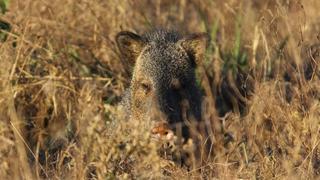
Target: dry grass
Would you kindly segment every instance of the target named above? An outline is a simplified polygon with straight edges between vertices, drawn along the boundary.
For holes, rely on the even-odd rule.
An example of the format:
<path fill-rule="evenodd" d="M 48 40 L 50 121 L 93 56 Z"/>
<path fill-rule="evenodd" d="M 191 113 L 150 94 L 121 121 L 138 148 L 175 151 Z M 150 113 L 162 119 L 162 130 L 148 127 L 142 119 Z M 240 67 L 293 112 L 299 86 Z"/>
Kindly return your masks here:
<path fill-rule="evenodd" d="M 7 12 L 0 16 L 0 21 L 11 24 L 11 31 L 1 27 L 0 41 L 0 179 L 85 179 L 89 178 L 106 179 L 150 179 L 167 178 L 180 179 L 208 177 L 222 179 L 320 179 L 320 66 L 320 21 L 319 16 L 320 0 L 299 0 L 239 1 L 235 0 L 219 1 L 182 0 L 178 1 L 163 0 L 155 1 L 140 0 L 134 1 L 71 0 L 57 1 L 11 0 Z M 211 154 L 212 159 L 204 165 L 201 171 L 197 170 L 189 171 L 158 155 L 157 150 L 159 145 L 149 138 L 149 132 L 138 122 L 126 121 L 117 105 L 130 79 L 130 67 L 121 61 L 114 40 L 116 33 L 122 30 L 131 30 L 140 33 L 155 27 L 175 28 L 183 33 L 208 32 L 212 39 L 203 65 L 198 68 L 198 78 L 205 96 L 204 107 L 204 117 L 211 125 L 213 145 Z"/>

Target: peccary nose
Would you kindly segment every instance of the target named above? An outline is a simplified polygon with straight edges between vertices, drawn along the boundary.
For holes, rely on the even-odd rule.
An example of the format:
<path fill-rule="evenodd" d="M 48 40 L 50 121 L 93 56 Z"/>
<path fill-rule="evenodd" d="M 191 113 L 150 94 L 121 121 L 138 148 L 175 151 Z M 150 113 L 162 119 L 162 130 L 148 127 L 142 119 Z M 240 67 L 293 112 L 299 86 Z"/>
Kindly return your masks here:
<path fill-rule="evenodd" d="M 166 140 L 168 141 L 173 140 L 174 136 L 174 132 L 170 129 L 168 123 L 166 122 L 159 122 L 154 126 L 156 127 L 152 128 L 151 132 L 156 139 L 161 140 Z"/>
<path fill-rule="evenodd" d="M 159 124 L 158 122 L 152 130 L 152 133 L 155 134 L 166 135 L 170 129 L 169 130 L 169 126 L 168 123 L 164 122 L 159 122 Z"/>

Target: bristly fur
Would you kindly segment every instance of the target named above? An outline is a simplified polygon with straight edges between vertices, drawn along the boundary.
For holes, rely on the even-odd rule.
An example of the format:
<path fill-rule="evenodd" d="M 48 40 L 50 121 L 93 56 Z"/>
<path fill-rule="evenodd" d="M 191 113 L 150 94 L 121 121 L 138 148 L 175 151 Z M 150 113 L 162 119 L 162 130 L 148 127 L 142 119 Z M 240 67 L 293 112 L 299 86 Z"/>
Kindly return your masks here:
<path fill-rule="evenodd" d="M 134 63 L 133 73 L 130 87 L 126 92 L 121 103 L 125 108 L 127 112 L 130 116 L 142 116 L 140 117 L 135 117 L 143 120 L 143 116 L 147 114 L 148 109 L 155 104 L 160 111 L 165 115 L 165 119 L 171 124 L 183 123 L 181 105 L 182 101 L 187 101 L 188 107 L 187 115 L 197 120 L 201 120 L 201 94 L 196 84 L 195 72 L 196 56 L 200 48 L 206 48 L 200 44 L 205 44 L 208 37 L 201 34 L 193 35 L 189 37 L 183 37 L 176 31 L 170 30 L 158 29 L 146 33 L 142 36 L 129 32 L 120 32 L 117 36 L 117 42 L 120 50 L 129 60 Z M 148 104 L 147 98 L 143 97 L 143 95 L 139 96 L 139 86 L 142 81 L 148 81 L 154 90 L 154 95 L 153 102 Z M 182 86 L 177 89 L 171 89 L 171 84 L 175 79 Z M 136 106 L 138 101 L 140 106 Z"/>
<path fill-rule="evenodd" d="M 201 60 L 201 55 L 206 47 L 207 39 L 207 34 L 196 34 L 185 37 L 181 36 L 178 32 L 169 30 L 158 29 L 147 33 L 141 36 L 130 32 L 120 32 L 117 37 L 117 41 L 120 51 L 129 62 L 133 63 L 134 67 L 130 86 L 126 91 L 121 103 L 129 117 L 126 119 L 134 119 L 149 124 L 150 121 L 158 123 L 164 121 L 168 123 L 170 128 L 174 131 L 179 131 L 180 135 L 186 139 L 192 137 L 190 130 L 190 122 L 201 122 L 201 108 L 202 96 L 200 91 L 196 84 L 196 79 L 195 70 L 196 66 Z"/>
<path fill-rule="evenodd" d="M 174 30 L 157 29 L 149 32 L 146 32 L 143 36 L 142 34 L 142 38 L 145 42 L 164 43 L 175 43 L 183 37 L 178 32 Z"/>

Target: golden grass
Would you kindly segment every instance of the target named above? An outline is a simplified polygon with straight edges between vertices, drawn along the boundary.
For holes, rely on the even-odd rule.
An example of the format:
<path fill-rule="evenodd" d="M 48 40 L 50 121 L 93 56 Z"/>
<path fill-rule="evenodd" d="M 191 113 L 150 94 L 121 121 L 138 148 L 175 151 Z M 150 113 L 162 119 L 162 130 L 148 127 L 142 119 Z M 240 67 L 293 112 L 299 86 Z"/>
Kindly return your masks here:
<path fill-rule="evenodd" d="M 96 1 L 76 0 L 55 1 L 11 0 L 8 10 L 0 19 L 10 24 L 13 28 L 9 32 L 2 29 L 0 33 L 8 37 L 0 41 L 0 178 L 5 179 L 137 179 L 154 179 L 165 178 L 182 179 L 207 177 L 221 179 L 320 179 L 320 128 L 320 22 L 319 18 L 320 0 L 238 1 L 234 0 L 220 1 L 183 0 L 179 1 L 162 0 L 156 1 L 139 0 L 135 1 Z M 144 122 L 127 121 L 117 104 L 130 81 L 130 66 L 121 60 L 113 38 L 120 30 L 131 30 L 140 33 L 156 27 L 174 28 L 183 33 L 208 32 L 212 39 L 203 65 L 198 68 L 198 78 L 205 96 L 204 105 L 204 119 L 210 124 L 212 144 L 211 159 L 199 170 L 189 171 L 158 155 L 159 145 L 150 139 L 149 131 L 143 127 Z"/>

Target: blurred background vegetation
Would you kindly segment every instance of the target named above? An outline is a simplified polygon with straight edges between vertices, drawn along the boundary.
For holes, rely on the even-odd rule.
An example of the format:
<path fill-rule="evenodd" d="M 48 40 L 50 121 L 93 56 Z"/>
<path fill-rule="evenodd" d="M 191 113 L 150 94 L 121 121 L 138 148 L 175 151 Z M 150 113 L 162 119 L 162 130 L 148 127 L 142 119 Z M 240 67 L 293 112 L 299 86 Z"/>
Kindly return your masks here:
<path fill-rule="evenodd" d="M 242 1 L 234 0 L 182 0 L 178 1 L 164 0 L 111 1 L 95 0 L 63 0 L 55 1 L 43 0 L 39 1 L 27 0 L 0 0 L 0 177 L 4 179 L 39 179 L 43 178 L 60 179 L 112 179 L 171 178 L 175 179 L 208 177 L 222 179 L 284 179 L 288 178 L 307 179 L 317 179 L 320 175 L 320 150 L 319 146 L 320 120 L 320 65 L 320 0 L 269 0 L 265 1 L 253 0 Z M 148 132 L 141 129 L 138 122 L 121 121 L 123 113 L 116 107 L 125 89 L 129 85 L 131 67 L 121 59 L 115 43 L 115 35 L 122 30 L 129 30 L 140 34 L 155 28 L 175 29 L 183 34 L 198 32 L 206 32 L 212 37 L 203 65 L 197 68 L 197 78 L 204 95 L 204 117 L 212 123 L 212 159 L 200 170 L 189 171 L 159 156 L 157 152 L 157 145 L 148 138 Z"/>

